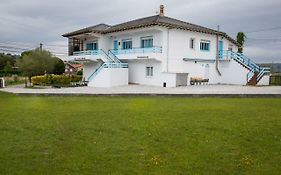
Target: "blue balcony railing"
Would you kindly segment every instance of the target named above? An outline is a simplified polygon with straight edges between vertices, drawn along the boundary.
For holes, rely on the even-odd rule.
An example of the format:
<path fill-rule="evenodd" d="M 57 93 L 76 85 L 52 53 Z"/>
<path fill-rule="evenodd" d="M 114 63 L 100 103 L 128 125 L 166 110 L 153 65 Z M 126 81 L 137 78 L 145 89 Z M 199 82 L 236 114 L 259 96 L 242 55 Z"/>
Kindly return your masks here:
<path fill-rule="evenodd" d="M 75 56 L 90 55 L 99 55 L 101 51 L 99 50 L 88 50 L 86 51 L 79 51 L 73 52 L 74 57 Z"/>
<path fill-rule="evenodd" d="M 117 55 L 126 54 L 132 54 L 147 53 L 162 53 L 162 47 L 156 46 L 152 46 L 154 47 L 144 48 L 136 48 L 128 49 L 114 50 L 110 50 L 113 54 Z"/>

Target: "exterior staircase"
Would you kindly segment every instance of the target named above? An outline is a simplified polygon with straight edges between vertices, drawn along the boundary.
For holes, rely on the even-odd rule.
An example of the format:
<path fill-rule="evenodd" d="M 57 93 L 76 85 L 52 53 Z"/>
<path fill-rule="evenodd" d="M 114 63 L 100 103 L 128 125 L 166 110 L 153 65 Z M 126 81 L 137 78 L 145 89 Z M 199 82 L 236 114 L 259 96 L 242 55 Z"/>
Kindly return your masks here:
<path fill-rule="evenodd" d="M 122 63 L 118 57 L 110 51 L 109 50 L 107 54 L 104 50 L 99 50 L 99 54 L 103 57 L 103 64 L 90 75 L 88 79 L 88 82 L 91 82 L 103 69 L 107 69 L 122 68 L 128 68 L 128 63 Z"/>
<path fill-rule="evenodd" d="M 257 85 L 258 82 L 262 79 L 264 75 L 266 75 L 270 73 L 270 68 L 266 67 L 262 67 L 258 65 L 250 59 L 241 53 L 238 53 L 230 51 L 221 51 L 223 52 L 219 52 L 219 58 L 224 59 L 232 59 L 250 71 L 248 72 L 247 77 L 247 85 Z"/>

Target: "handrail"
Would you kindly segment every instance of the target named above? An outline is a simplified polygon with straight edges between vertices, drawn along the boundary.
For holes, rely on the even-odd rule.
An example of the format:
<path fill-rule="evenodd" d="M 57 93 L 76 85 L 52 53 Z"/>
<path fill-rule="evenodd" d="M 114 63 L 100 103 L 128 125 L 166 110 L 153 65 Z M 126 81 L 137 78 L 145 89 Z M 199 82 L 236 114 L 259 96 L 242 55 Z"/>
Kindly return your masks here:
<path fill-rule="evenodd" d="M 93 72 L 88 78 L 89 83 L 104 67 L 106 63 L 103 63 L 100 67 Z"/>
<path fill-rule="evenodd" d="M 115 62 L 121 63 L 121 62 L 117 56 L 110 50 L 108 50 L 108 54 L 109 58 L 111 54 L 112 55 L 114 60 L 115 60 Z"/>
<path fill-rule="evenodd" d="M 162 47 L 156 46 L 152 46 L 154 47 L 140 48 L 133 48 L 129 49 L 113 50 L 115 49 L 109 50 L 116 55 L 121 54 L 129 54 L 144 53 L 162 53 Z"/>
<path fill-rule="evenodd" d="M 115 62 L 104 50 L 100 49 L 101 56 L 102 55 L 104 55 L 109 62 Z"/>
<path fill-rule="evenodd" d="M 247 75 L 247 79 L 248 81 L 253 77 L 256 72 L 257 74 L 257 81 L 259 81 L 265 74 L 270 72 L 270 68 L 264 67 L 262 67 L 258 65 L 250 59 L 241 53 L 238 53 L 230 51 L 220 51 L 219 54 L 219 56 L 221 59 L 224 58 L 224 57 L 233 59 L 237 61 L 242 64 L 250 70 Z"/>
<path fill-rule="evenodd" d="M 77 51 L 73 52 L 74 57 L 75 56 L 86 55 L 98 55 L 99 54 L 99 50 L 87 50 L 85 51 Z"/>
<path fill-rule="evenodd" d="M 128 68 L 128 63 L 120 63 L 122 62 L 118 63 L 114 63 L 110 62 L 112 63 L 107 62 L 109 63 L 104 63 L 89 76 L 88 81 L 90 81 L 96 76 L 97 76 L 100 71 L 105 68 Z"/>

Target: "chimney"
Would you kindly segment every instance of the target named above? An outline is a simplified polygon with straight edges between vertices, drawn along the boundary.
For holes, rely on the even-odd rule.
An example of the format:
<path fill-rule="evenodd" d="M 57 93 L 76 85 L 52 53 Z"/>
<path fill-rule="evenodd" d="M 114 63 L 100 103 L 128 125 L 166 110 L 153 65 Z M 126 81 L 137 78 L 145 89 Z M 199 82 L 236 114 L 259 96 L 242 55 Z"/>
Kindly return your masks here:
<path fill-rule="evenodd" d="M 158 15 L 163 16 L 164 16 L 164 5 L 160 5 L 160 14 Z"/>

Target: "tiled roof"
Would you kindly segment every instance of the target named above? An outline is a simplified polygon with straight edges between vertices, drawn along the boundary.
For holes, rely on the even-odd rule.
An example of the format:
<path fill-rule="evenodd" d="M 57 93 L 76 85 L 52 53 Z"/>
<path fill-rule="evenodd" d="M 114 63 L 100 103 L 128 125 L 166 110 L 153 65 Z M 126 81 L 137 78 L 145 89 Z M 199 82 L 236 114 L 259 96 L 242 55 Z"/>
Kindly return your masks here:
<path fill-rule="evenodd" d="M 99 24 L 97 25 L 96 25 L 88 27 L 72 32 L 64 34 L 61 36 L 67 37 L 81 34 L 86 33 L 94 32 L 99 33 L 103 33 L 101 32 L 105 30 L 110 27 L 112 26 L 105 24 Z"/>
<path fill-rule="evenodd" d="M 64 62 L 66 66 L 67 65 L 71 67 L 76 69 L 83 68 L 83 65 L 81 64 L 72 64 L 68 62 Z"/>
<path fill-rule="evenodd" d="M 99 25 L 79 30 L 74 32 L 68 33 L 62 36 L 67 37 L 79 34 L 92 32 L 104 34 L 116 32 L 141 28 L 152 26 L 160 26 L 169 28 L 173 28 L 192 31 L 197 32 L 219 35 L 224 37 L 228 39 L 233 43 L 237 45 L 239 45 L 236 41 L 226 34 L 226 33 L 215 30 L 201 26 L 186 22 L 165 16 L 155 15 L 156 16 L 152 16 L 138 19 L 123 23 L 111 26 L 104 24 L 99 24 L 104 26 L 101 28 L 97 28 Z"/>

